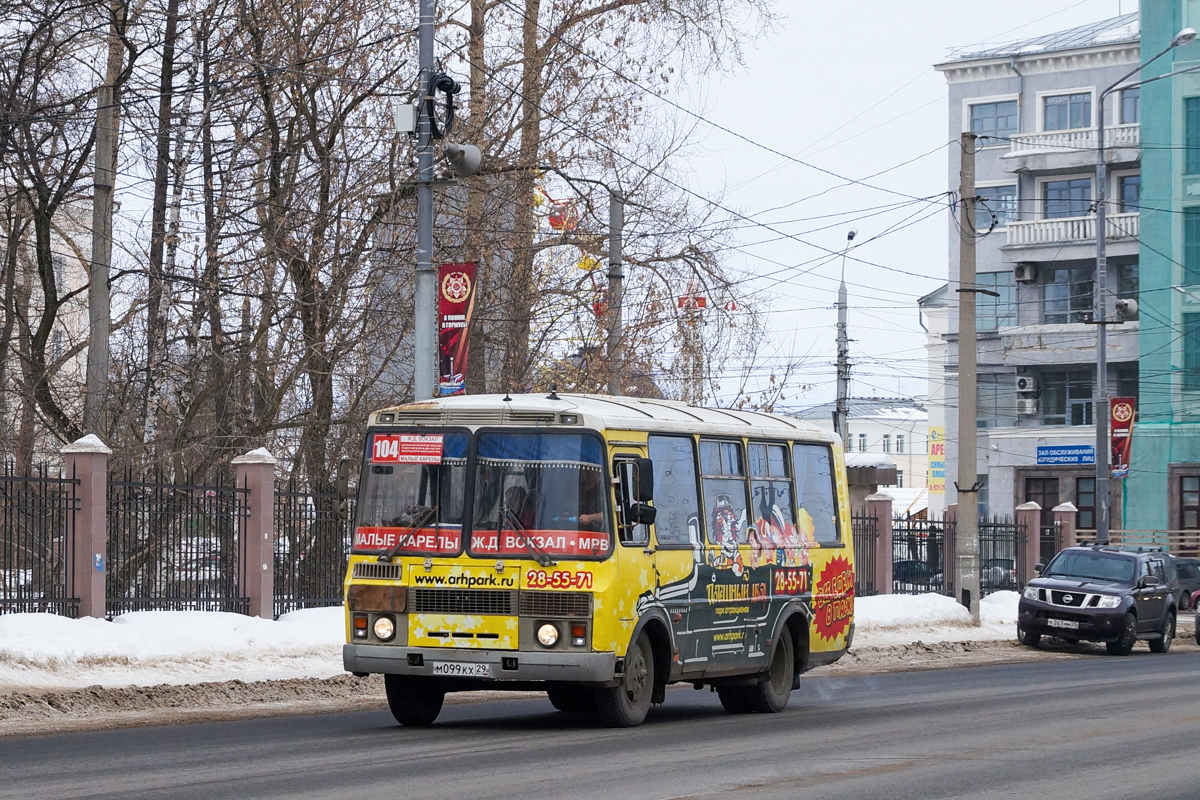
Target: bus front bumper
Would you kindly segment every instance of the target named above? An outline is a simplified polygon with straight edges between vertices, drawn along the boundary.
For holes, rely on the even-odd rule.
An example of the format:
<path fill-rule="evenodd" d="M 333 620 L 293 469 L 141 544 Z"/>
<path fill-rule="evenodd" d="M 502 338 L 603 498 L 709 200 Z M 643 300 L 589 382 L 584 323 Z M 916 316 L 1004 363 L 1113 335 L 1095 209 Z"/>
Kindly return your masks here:
<path fill-rule="evenodd" d="M 520 682 L 537 681 L 610 683 L 615 676 L 616 656 L 612 652 L 585 653 L 521 651 L 499 651 L 457 648 L 433 648 L 345 643 L 343 647 L 343 662 L 345 670 L 352 673 L 379 673 L 416 676 L 434 676 L 440 664 L 454 664 L 455 676 L 490 682 Z M 486 675 L 467 675 L 468 665 L 471 671 L 480 670 L 479 665 L 486 665 Z"/>

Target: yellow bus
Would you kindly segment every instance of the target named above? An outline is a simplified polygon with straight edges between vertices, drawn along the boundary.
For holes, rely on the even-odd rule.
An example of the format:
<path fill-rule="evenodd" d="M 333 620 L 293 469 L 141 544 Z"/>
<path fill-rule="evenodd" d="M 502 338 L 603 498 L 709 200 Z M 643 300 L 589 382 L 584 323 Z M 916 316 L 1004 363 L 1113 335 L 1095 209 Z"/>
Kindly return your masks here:
<path fill-rule="evenodd" d="M 347 639 L 343 654 L 345 669 L 357 675 L 383 673 L 390 710 L 403 725 L 429 725 L 437 718 L 447 692 L 506 689 L 543 691 L 561 711 L 594 713 L 608 727 L 638 726 L 672 683 L 709 686 L 729 713 L 782 711 L 804 670 L 838 660 L 853 641 L 854 556 L 843 452 L 835 436 L 790 417 L 735 410 L 691 407 L 677 402 L 552 392 L 548 394 L 462 396 L 395 406 L 371 414 L 358 490 L 353 548 L 345 580 Z"/>

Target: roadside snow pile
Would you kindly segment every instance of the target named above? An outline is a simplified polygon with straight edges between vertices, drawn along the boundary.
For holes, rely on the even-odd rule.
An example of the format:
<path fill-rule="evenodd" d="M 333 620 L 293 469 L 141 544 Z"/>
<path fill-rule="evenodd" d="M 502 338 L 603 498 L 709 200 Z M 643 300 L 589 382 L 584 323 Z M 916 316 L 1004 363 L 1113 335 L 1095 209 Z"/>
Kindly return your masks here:
<path fill-rule="evenodd" d="M 112 623 L 99 619 L 71 619 L 50 614 L 13 614 L 0 616 L 0 690 L 16 688 L 58 688 L 195 683 L 199 681 L 254 680 L 316 677 L 321 678 L 342 674 L 341 644 L 344 640 L 343 609 L 336 607 L 294 611 L 273 621 L 231 613 L 188 611 L 135 612 L 116 617 Z"/>
<path fill-rule="evenodd" d="M 994 641 L 1014 638 L 1019 593 L 1005 590 L 986 596 L 980 603 L 981 624 L 977 627 L 973 625 L 969 611 L 950 597 L 937 594 L 902 595 L 880 595 L 855 599 L 856 628 L 854 646 L 866 647 L 908 644 L 913 642 L 974 641 Z"/>

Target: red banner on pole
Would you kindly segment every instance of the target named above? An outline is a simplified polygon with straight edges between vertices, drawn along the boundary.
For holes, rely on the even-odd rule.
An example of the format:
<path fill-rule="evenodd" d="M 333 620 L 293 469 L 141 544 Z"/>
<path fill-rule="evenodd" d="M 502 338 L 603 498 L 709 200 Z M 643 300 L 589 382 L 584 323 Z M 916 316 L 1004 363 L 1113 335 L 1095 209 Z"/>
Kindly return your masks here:
<path fill-rule="evenodd" d="M 1132 430 L 1134 422 L 1136 399 L 1131 397 L 1117 397 L 1111 399 L 1110 408 L 1111 450 L 1112 455 L 1111 468 L 1113 477 L 1126 477 L 1129 472 L 1130 463 Z"/>
<path fill-rule="evenodd" d="M 451 395 L 463 393 L 465 389 L 464 377 L 468 358 L 468 331 L 474 306 L 476 263 L 448 263 L 439 265 L 438 275 L 439 295 L 438 311 L 439 341 L 439 389 L 441 395 Z"/>

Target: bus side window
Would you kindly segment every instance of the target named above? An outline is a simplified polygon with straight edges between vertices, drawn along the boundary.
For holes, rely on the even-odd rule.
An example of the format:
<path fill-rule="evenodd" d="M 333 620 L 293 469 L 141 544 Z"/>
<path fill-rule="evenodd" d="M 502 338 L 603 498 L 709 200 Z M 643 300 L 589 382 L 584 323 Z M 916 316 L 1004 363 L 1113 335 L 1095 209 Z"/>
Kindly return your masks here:
<path fill-rule="evenodd" d="M 798 531 L 802 540 L 819 544 L 830 544 L 839 542 L 832 455 L 830 448 L 826 445 L 796 443 L 792 447 L 796 492 L 798 503 L 797 521 Z"/>
<path fill-rule="evenodd" d="M 693 439 L 683 436 L 649 436 L 649 454 L 654 466 L 655 497 L 653 504 L 657 510 L 655 533 L 658 545 L 667 547 L 700 546 L 699 529 L 699 508 Z"/>
<path fill-rule="evenodd" d="M 747 493 L 743 452 L 741 442 L 700 440 L 701 467 L 705 509 L 707 516 L 708 542 L 728 548 L 748 542 Z"/>
<path fill-rule="evenodd" d="M 757 542 L 753 542 L 762 558 L 779 564 L 792 563 L 799 556 L 794 552 L 799 544 L 796 534 L 792 498 L 792 483 L 788 476 L 787 451 L 784 445 L 752 442 L 749 447 L 749 459 L 751 482 L 751 518 L 756 529 Z"/>
<path fill-rule="evenodd" d="M 633 499 L 628 496 L 629 487 L 620 478 L 622 472 L 621 467 L 623 463 L 628 464 L 635 457 L 631 456 L 613 458 L 613 473 L 616 478 L 618 530 L 618 539 L 622 545 L 631 546 L 645 545 L 649 543 L 649 527 L 645 524 L 629 525 L 626 520 L 625 510 Z"/>

